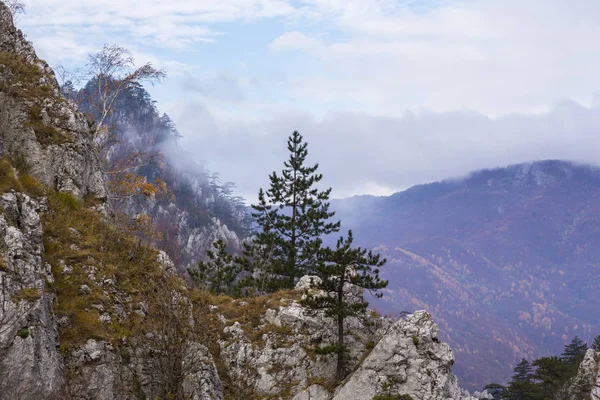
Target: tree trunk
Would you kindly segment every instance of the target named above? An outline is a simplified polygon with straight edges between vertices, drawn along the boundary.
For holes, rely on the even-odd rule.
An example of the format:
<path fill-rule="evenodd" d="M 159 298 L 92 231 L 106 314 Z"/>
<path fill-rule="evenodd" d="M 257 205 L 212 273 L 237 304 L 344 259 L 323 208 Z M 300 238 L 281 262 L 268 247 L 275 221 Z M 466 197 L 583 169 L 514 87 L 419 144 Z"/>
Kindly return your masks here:
<path fill-rule="evenodd" d="M 336 377 L 340 382 L 345 376 L 344 343 L 344 333 L 343 324 L 344 320 L 343 316 L 338 316 L 338 335 L 337 358 L 337 362 Z"/>
<path fill-rule="evenodd" d="M 336 377 L 340 382 L 344 378 L 345 374 L 344 345 L 344 317 L 342 313 L 337 316 L 338 330 L 337 362 Z M 338 287 L 338 298 L 337 300 L 339 305 L 343 304 L 343 296 L 344 274 L 342 274 L 339 279 L 340 281 Z"/>

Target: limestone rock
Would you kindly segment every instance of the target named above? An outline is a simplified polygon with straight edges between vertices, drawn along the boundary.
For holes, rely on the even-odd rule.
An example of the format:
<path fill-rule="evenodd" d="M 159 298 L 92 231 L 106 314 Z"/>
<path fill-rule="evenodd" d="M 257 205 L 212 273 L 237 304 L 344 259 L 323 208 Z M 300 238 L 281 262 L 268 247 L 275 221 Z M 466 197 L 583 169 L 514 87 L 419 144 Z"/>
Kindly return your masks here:
<path fill-rule="evenodd" d="M 581 363 L 577 374 L 565 387 L 566 396 L 564 398 L 571 400 L 594 399 L 600 398 L 600 354 L 592 349 L 588 349 L 584 358 Z"/>
<path fill-rule="evenodd" d="M 438 329 L 428 313 L 424 311 L 418 311 L 408 317 L 393 324 L 387 332 L 358 368 L 337 392 L 333 399 L 340 400 L 351 398 L 355 400 L 371 400 L 374 396 L 383 394 L 408 395 L 415 399 L 430 400 L 464 400 L 472 398 L 461 391 L 455 377 L 450 371 L 454 361 L 452 352 L 448 345 L 438 340 Z"/>
<path fill-rule="evenodd" d="M 32 101 L 16 97 L 0 90 L 0 156 L 23 157 L 31 168 L 31 174 L 45 184 L 58 190 L 71 192 L 77 197 L 81 198 L 85 195 L 89 194 L 99 199 L 106 199 L 107 191 L 92 141 L 92 136 L 85 117 L 77 111 L 75 106 L 63 99 L 53 72 L 46 63 L 37 58 L 32 45 L 24 37 L 21 31 L 15 28 L 10 11 L 4 4 L 0 2 L 0 51 L 38 68 L 45 76 L 39 84 L 50 86 L 52 94 L 46 94 L 36 100 L 35 108 L 39 113 L 38 117 L 47 129 L 59 132 L 70 140 L 42 146 L 31 124 Z M 4 78 L 0 71 L 0 82 Z"/>
<path fill-rule="evenodd" d="M 336 356 L 332 354 L 318 354 L 317 348 L 336 343 L 335 324 L 321 312 L 312 312 L 301 306 L 298 302 L 302 292 L 297 292 L 289 298 L 282 300 L 283 304 L 265 310 L 259 325 L 255 327 L 242 326 L 239 321 L 226 321 L 224 332 L 229 338 L 220 342 L 222 360 L 231 378 L 239 384 L 240 389 L 258 396 L 272 396 L 279 395 L 283 398 L 291 398 L 298 394 L 298 399 L 311 398 L 330 398 L 323 386 L 313 385 L 316 381 L 333 383 L 336 371 Z M 368 312 L 361 318 L 350 317 L 346 319 L 346 343 L 348 347 L 348 365 L 349 371 L 355 368 L 362 358 L 390 324 L 386 318 L 372 316 Z M 306 277 L 300 280 L 299 287 L 311 280 Z M 257 338 L 257 332 L 265 332 Z"/>
<path fill-rule="evenodd" d="M 41 204 L 20 193 L 6 193 L 0 196 L 0 209 L 5 210 L 0 216 L 0 255 L 2 259 L 0 263 L 0 310 L 0 400 L 9 399 L 64 399 L 65 380 L 63 359 L 58 352 L 57 324 L 52 311 L 53 295 L 45 290 L 45 280 L 51 276 L 47 265 L 43 260 L 42 229 L 39 214 Z"/>
<path fill-rule="evenodd" d="M 293 400 L 328 400 L 330 397 L 330 393 L 326 389 L 319 385 L 315 384 L 309 387 L 301 392 L 294 396 Z"/>

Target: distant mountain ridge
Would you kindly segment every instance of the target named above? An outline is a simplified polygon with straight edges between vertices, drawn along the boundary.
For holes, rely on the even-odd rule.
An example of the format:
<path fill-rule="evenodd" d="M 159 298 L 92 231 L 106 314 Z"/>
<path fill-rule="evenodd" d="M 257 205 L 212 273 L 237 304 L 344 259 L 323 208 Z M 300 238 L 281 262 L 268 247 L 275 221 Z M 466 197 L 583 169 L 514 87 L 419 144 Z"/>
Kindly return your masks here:
<path fill-rule="evenodd" d="M 547 160 L 475 172 L 464 178 L 416 186 L 388 197 L 360 196 L 332 202 L 345 229 L 354 229 L 358 244 L 369 247 L 379 247 L 390 261 L 383 274 L 391 283 L 383 300 L 374 300 L 383 312 L 394 313 L 424 308 L 431 312 L 456 354 L 456 373 L 467 387 L 475 388 L 492 381 L 506 381 L 517 358 L 558 352 L 566 341 L 577 335 L 588 341 L 600 332 L 600 315 L 595 311 L 600 292 L 600 168 L 557 160 Z"/>

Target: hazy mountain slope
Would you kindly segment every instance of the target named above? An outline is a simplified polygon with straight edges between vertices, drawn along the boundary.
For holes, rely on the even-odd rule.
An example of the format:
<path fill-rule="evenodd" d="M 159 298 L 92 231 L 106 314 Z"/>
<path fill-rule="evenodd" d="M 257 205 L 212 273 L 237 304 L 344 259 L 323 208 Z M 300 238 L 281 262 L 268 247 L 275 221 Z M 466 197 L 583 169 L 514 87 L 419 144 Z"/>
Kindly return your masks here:
<path fill-rule="evenodd" d="M 456 373 L 467 386 L 476 387 L 491 381 L 503 381 L 510 375 L 512 363 L 522 356 L 559 351 L 566 340 L 577 334 L 587 340 L 600 332 L 600 315 L 594 311 L 600 296 L 597 290 L 600 278 L 600 169 L 558 161 L 545 161 L 477 172 L 465 179 L 417 186 L 389 197 L 357 197 L 334 202 L 345 227 L 354 229 L 359 243 L 366 246 L 383 246 L 390 263 L 383 275 L 391 281 L 388 295 L 377 304 L 385 312 L 397 312 L 424 308 L 431 311 L 456 353 Z"/>
<path fill-rule="evenodd" d="M 132 170 L 138 175 L 144 176 L 148 182 L 154 182 L 157 178 L 164 181 L 170 192 L 171 196 L 158 196 L 150 202 L 135 197 L 127 201 L 126 209 L 129 215 L 147 214 L 151 216 L 157 230 L 162 235 L 156 246 L 168 253 L 182 273 L 185 266 L 193 265 L 206 256 L 205 252 L 216 239 L 224 239 L 234 251 L 240 248 L 241 238 L 245 235 L 248 224 L 245 206 L 242 198 L 232 195 L 236 185 L 231 182 L 221 182 L 218 173 L 212 173 L 199 164 L 193 154 L 180 147 L 177 142 L 180 136 L 174 124 L 166 114 L 161 114 L 148 92 L 142 86 L 135 86 L 117 96 L 113 112 L 106 120 L 115 137 L 110 146 L 100 154 L 113 165 L 139 152 L 141 161 L 130 164 L 139 167 Z M 80 110 L 98 117 L 89 100 L 94 97 L 95 80 L 91 80 L 77 92 L 69 92 L 70 96 L 78 100 Z M 150 162 L 146 162 L 151 155 L 155 155 Z M 62 90 L 73 90 L 67 87 Z"/>

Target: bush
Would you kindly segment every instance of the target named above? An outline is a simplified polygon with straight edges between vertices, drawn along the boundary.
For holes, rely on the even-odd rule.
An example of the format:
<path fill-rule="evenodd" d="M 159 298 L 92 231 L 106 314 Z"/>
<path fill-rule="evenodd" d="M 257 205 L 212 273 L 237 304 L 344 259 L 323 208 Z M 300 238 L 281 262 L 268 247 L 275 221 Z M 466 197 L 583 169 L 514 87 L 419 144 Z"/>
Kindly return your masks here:
<path fill-rule="evenodd" d="M 26 339 L 29 335 L 29 330 L 26 326 L 18 331 L 16 335 L 22 339 Z"/>
<path fill-rule="evenodd" d="M 70 210 L 75 211 L 80 209 L 81 207 L 81 202 L 72 195 L 72 194 L 64 192 L 59 192 L 55 194 L 56 199 L 63 205 Z"/>
<path fill-rule="evenodd" d="M 417 335 L 414 335 L 411 337 L 412 341 L 417 348 L 419 344 L 419 339 Z"/>

